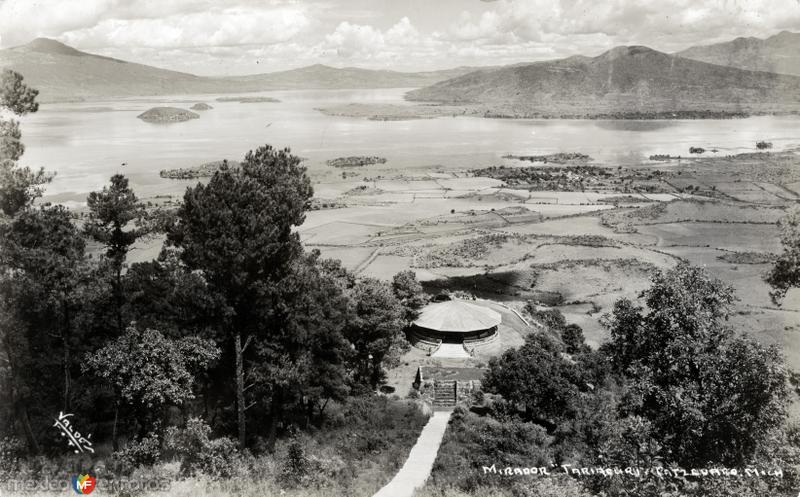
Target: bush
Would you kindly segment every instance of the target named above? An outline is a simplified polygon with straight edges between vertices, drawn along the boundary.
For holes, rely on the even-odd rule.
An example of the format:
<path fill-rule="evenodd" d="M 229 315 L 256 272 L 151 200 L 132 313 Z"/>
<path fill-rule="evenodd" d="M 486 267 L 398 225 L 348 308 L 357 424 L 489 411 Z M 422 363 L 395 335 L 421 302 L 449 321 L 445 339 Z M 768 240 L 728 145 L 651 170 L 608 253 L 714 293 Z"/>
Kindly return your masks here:
<path fill-rule="evenodd" d="M 211 429 L 203 420 L 196 418 L 191 418 L 184 429 L 170 427 L 165 438 L 167 448 L 175 452 L 181 459 L 181 475 L 186 476 L 193 476 L 200 473 L 204 474 L 214 479 L 232 477 L 246 472 L 244 458 L 239 452 L 235 441 L 224 437 L 210 439 Z"/>
<path fill-rule="evenodd" d="M 309 462 L 305 455 L 303 447 L 296 437 L 290 443 L 287 449 L 287 454 L 282 468 L 281 477 L 283 484 L 292 487 L 300 485 L 308 475 L 309 469 Z"/>
<path fill-rule="evenodd" d="M 115 473 L 119 474 L 130 475 L 138 466 L 152 466 L 159 458 L 161 454 L 161 444 L 158 436 L 153 433 L 139 440 L 134 442 L 124 449 L 113 453 L 112 458 Z"/>
<path fill-rule="evenodd" d="M 555 331 L 562 331 L 566 326 L 566 319 L 559 309 L 552 309 L 538 310 L 536 306 L 530 302 L 526 305 L 526 309 L 533 319 L 538 321 L 549 329 Z"/>
<path fill-rule="evenodd" d="M 452 416 L 434 465 L 429 486 L 433 488 L 455 488 L 473 495 L 487 495 L 490 487 L 507 487 L 517 483 L 531 485 L 531 479 L 500 478 L 496 475 L 485 475 L 482 467 L 494 465 L 498 468 L 509 467 L 550 467 L 551 456 L 549 446 L 549 438 L 543 428 L 535 424 L 513 420 L 502 422 L 489 417 L 483 417 L 457 407 Z"/>
<path fill-rule="evenodd" d="M 6 479 L 18 470 L 20 459 L 24 456 L 26 447 L 21 441 L 15 438 L 8 437 L 0 439 L 0 480 Z"/>

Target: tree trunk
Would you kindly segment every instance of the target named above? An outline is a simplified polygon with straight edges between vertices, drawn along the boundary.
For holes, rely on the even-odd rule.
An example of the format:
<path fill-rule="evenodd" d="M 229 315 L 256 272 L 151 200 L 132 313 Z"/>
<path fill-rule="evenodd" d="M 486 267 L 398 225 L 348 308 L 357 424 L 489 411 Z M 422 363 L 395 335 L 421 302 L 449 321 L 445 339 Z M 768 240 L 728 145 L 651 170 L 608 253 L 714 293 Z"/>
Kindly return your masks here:
<path fill-rule="evenodd" d="M 119 403 L 120 402 L 116 401 L 114 411 L 114 417 L 112 429 L 112 448 L 115 452 L 119 450 L 117 431 L 119 411 Z"/>
<path fill-rule="evenodd" d="M 65 298 L 62 303 L 63 313 L 62 331 L 63 359 L 64 388 L 63 401 L 63 412 L 68 413 L 71 406 L 70 397 L 71 399 L 71 378 L 70 367 L 71 363 L 70 348 L 70 320 L 68 304 Z"/>
<path fill-rule="evenodd" d="M 282 390 L 278 387 L 273 395 L 270 412 L 270 423 L 268 432 L 267 449 L 269 453 L 274 453 L 276 444 L 278 424 L 282 416 Z"/>
<path fill-rule="evenodd" d="M 236 394 L 238 437 L 240 449 L 246 448 L 246 428 L 244 386 L 244 371 L 242 341 L 241 331 L 237 331 L 234 338 L 235 358 L 235 374 Z"/>
<path fill-rule="evenodd" d="M 27 407 L 20 402 L 16 407 L 18 412 L 18 416 L 22 425 L 23 431 L 25 435 L 28 446 L 34 455 L 38 455 L 40 451 L 39 446 L 30 424 L 30 419 Z"/>
<path fill-rule="evenodd" d="M 116 312 L 116 318 L 118 331 L 119 335 L 122 335 L 124 331 L 123 327 L 122 312 L 122 300 L 121 277 L 121 269 L 122 271 L 121 263 L 118 263 L 116 269 L 116 281 L 114 291 L 115 304 Z"/>
<path fill-rule="evenodd" d="M 8 334 L 3 336 L 3 344 L 6 353 L 10 371 L 11 382 L 9 391 L 14 414 L 14 418 L 19 420 L 29 449 L 34 455 L 38 455 L 40 451 L 39 446 L 30 424 L 30 418 L 26 404 L 19 398 L 17 388 L 21 381 L 18 374 L 18 366 L 15 361 L 15 356 L 12 351 L 11 344 Z"/>

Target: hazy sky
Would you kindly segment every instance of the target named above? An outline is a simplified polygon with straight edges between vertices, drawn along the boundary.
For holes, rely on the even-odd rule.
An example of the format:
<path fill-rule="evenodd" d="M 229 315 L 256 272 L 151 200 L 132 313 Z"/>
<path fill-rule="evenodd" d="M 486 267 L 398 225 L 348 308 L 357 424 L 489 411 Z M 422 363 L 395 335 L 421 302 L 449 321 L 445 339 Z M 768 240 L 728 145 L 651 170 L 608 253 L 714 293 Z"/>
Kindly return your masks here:
<path fill-rule="evenodd" d="M 37 36 L 51 37 L 86 51 L 198 74 L 242 74 L 287 69 L 315 63 L 406 70 L 433 69 L 465 65 L 491 65 L 545 59 L 577 54 L 594 55 L 620 44 L 643 44 L 662 51 L 674 51 L 694 45 L 728 40 L 740 36 L 769 36 L 781 30 L 800 31 L 800 0 L 319 0 L 0 0 L 0 48 L 22 44 Z"/>

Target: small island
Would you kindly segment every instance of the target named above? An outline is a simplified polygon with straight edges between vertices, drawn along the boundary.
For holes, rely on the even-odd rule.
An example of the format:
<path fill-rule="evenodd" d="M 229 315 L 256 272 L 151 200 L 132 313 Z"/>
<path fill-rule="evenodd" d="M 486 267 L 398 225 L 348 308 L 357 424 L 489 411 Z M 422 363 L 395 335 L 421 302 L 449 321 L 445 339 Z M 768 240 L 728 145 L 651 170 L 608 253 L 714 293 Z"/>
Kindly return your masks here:
<path fill-rule="evenodd" d="M 251 103 L 279 103 L 281 100 L 270 97 L 265 97 L 220 97 L 215 100 L 221 102 L 228 102 Z"/>
<path fill-rule="evenodd" d="M 160 177 L 168 179 L 195 179 L 213 176 L 216 171 L 217 171 L 226 163 L 229 168 L 234 169 L 239 167 L 240 163 L 236 161 L 219 160 L 205 163 L 198 166 L 187 168 L 181 168 L 162 170 L 159 172 Z"/>
<path fill-rule="evenodd" d="M 201 102 L 193 105 L 190 109 L 193 110 L 203 111 L 213 109 L 213 107 L 203 102 Z"/>
<path fill-rule="evenodd" d="M 522 161 L 564 164 L 570 162 L 586 162 L 591 160 L 591 157 L 585 154 L 579 153 L 554 153 L 556 154 L 542 155 L 516 155 L 510 154 L 502 156 L 505 159 L 514 159 Z"/>
<path fill-rule="evenodd" d="M 382 157 L 374 156 L 352 156 L 348 157 L 341 157 L 325 161 L 328 166 L 339 168 L 360 167 L 377 164 L 382 164 L 386 163 L 387 159 Z"/>
<path fill-rule="evenodd" d="M 174 107 L 154 107 L 137 116 L 138 118 L 148 122 L 161 123 L 182 122 L 199 118 L 199 114 L 197 114 L 188 110 Z"/>

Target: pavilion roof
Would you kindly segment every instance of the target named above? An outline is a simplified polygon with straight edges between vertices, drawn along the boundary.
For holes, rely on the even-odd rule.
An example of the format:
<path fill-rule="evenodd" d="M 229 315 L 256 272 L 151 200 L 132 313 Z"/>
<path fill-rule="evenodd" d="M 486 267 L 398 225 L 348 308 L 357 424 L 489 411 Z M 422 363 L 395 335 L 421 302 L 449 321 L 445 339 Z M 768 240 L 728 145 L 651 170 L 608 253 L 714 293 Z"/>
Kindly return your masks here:
<path fill-rule="evenodd" d="M 467 332 L 488 329 L 500 324 L 502 319 L 498 312 L 483 306 L 461 300 L 452 300 L 448 301 L 429 304 L 422 311 L 419 317 L 414 323 L 417 327 L 446 332 Z"/>

